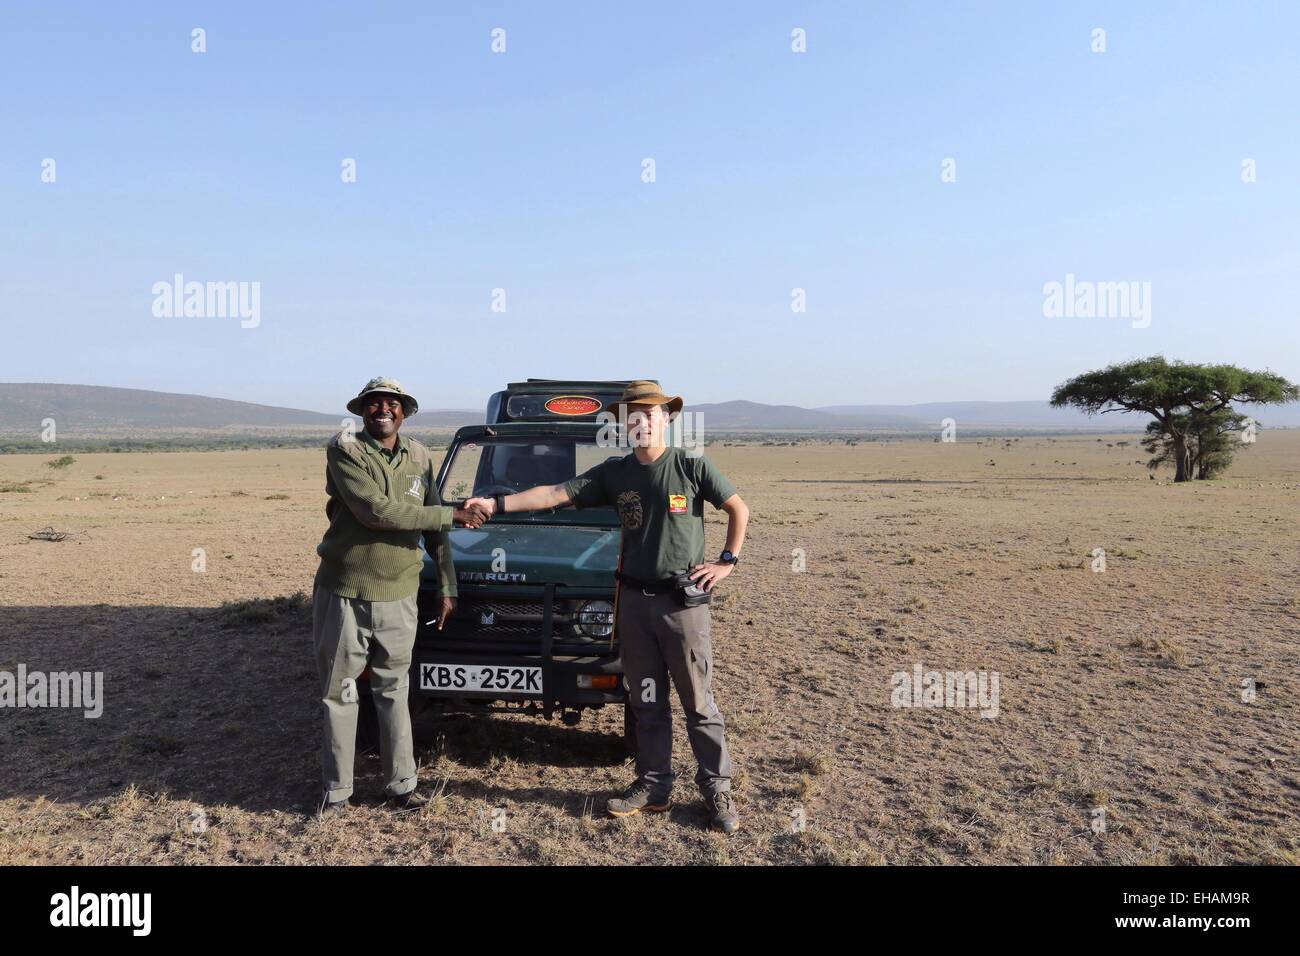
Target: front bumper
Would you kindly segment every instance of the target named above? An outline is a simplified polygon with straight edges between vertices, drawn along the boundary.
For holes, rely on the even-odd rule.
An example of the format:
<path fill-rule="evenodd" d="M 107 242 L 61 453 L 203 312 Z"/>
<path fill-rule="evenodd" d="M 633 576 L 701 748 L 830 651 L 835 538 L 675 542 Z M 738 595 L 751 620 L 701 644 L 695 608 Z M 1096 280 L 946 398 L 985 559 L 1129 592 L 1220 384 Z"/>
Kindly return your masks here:
<path fill-rule="evenodd" d="M 557 634 L 556 609 L 560 602 L 613 599 L 611 590 L 569 588 L 547 583 L 542 589 L 503 585 L 461 589 L 460 606 L 453 622 L 440 632 L 430 622 L 436 618 L 437 598 L 433 590 L 421 590 L 419 598 L 420 619 L 410 675 L 411 692 L 425 698 L 482 703 L 500 701 L 537 708 L 550 717 L 552 710 L 620 704 L 627 700 L 617 644 L 607 639 L 576 641 Z M 424 668 L 487 665 L 494 667 L 533 667 L 541 670 L 540 690 L 504 693 L 499 691 L 434 688 L 425 687 Z M 540 619 L 535 626 L 517 628 L 506 634 L 489 634 L 489 628 L 475 626 L 474 608 L 483 602 L 519 600 L 540 606 Z M 579 687 L 580 675 L 616 677 L 613 688 Z"/>

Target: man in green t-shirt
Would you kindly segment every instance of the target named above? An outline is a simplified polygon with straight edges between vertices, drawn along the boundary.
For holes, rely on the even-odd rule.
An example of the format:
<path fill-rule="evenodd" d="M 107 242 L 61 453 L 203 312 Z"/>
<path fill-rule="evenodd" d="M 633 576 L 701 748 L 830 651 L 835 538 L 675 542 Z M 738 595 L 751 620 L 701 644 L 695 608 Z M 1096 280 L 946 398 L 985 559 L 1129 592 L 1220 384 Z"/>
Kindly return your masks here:
<path fill-rule="evenodd" d="M 438 564 L 439 630 L 455 608 L 457 591 L 448 533 L 455 520 L 477 528 L 487 516 L 482 512 L 443 506 L 436 490 L 434 460 L 425 445 L 397 434 L 405 418 L 418 412 L 418 404 L 394 378 L 373 378 L 346 407 L 363 418 L 364 432 L 344 431 L 332 438 L 326 452 L 327 530 L 317 550 L 320 560 L 313 591 L 313 640 L 322 695 L 324 741 L 322 751 L 323 794 L 316 813 L 322 818 L 344 812 L 353 791 L 353 769 L 359 698 L 356 682 L 367 667 L 379 728 L 387 798 L 398 809 L 415 809 L 428 802 L 417 787 L 408 699 L 408 676 L 417 628 L 417 595 L 423 559 L 421 542 Z"/>
<path fill-rule="evenodd" d="M 533 511 L 571 504 L 576 508 L 614 506 L 623 528 L 616 631 L 637 737 L 637 779 L 622 796 L 609 801 L 608 812 L 617 817 L 668 810 L 674 778 L 671 765 L 672 732 L 668 685 L 670 675 L 685 713 L 688 738 L 698 764 L 696 782 L 710 807 L 712 827 L 732 835 L 740 826 L 730 791 L 731 764 L 724 737 L 724 720 L 711 692 L 712 663 L 709 608 L 704 597 L 686 593 L 675 579 L 684 572 L 705 594 L 734 570 L 745 536 L 749 510 L 728 480 L 708 459 L 665 444 L 667 424 L 682 410 L 682 398 L 665 396 L 655 382 L 631 382 L 620 399 L 605 411 L 622 411 L 633 453 L 611 459 L 562 484 L 537 487 L 517 494 L 471 499 L 466 505 L 488 513 Z M 705 561 L 704 502 L 728 513 L 726 545 L 718 559 Z"/>

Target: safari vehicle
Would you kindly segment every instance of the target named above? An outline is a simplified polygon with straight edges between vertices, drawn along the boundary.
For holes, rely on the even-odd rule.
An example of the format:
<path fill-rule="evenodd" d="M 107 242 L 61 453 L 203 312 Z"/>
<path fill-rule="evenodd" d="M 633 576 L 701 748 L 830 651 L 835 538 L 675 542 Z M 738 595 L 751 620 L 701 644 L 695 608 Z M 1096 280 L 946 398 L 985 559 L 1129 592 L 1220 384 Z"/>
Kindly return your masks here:
<path fill-rule="evenodd" d="M 458 528 L 450 532 L 459 593 L 457 610 L 441 631 L 437 631 L 437 568 L 427 556 L 418 599 L 419 623 L 410 679 L 410 699 L 413 713 L 432 703 L 443 709 L 523 712 L 578 725 L 583 709 L 622 706 L 624 746 L 634 753 L 635 737 L 614 630 L 615 574 L 621 543 L 621 527 L 612 507 L 577 510 L 566 506 L 540 512 L 497 515 L 479 529 Z M 485 424 L 462 427 L 455 434 L 436 478 L 445 504 L 475 496 L 513 493 L 544 484 L 559 484 L 624 451 L 597 444 L 599 411 L 621 395 L 626 382 L 526 380 L 490 396 Z M 359 740 L 373 746 L 374 706 L 364 700 Z"/>

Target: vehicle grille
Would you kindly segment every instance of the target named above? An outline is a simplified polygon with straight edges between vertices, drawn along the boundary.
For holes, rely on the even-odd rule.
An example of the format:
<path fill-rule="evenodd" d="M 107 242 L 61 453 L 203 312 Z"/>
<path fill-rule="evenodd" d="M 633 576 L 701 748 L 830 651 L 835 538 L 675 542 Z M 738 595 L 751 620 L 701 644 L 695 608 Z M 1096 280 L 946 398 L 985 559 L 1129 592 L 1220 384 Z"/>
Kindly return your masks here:
<path fill-rule="evenodd" d="M 467 606 L 475 616 L 487 613 L 500 617 L 516 618 L 534 620 L 540 623 L 544 612 L 543 603 L 504 601 L 497 600 L 485 601 L 469 600 Z"/>
<path fill-rule="evenodd" d="M 421 592 L 421 633 L 434 640 L 468 641 L 514 643 L 535 639 L 540 645 L 544 611 L 544 604 L 536 600 L 464 596 L 458 601 L 457 610 L 441 632 L 424 623 L 436 617 L 437 600 Z M 552 615 L 553 642 L 556 646 L 587 647 L 609 646 L 609 637 L 593 637 L 578 632 L 575 625 L 577 608 L 584 602 L 579 600 L 558 600 Z"/>

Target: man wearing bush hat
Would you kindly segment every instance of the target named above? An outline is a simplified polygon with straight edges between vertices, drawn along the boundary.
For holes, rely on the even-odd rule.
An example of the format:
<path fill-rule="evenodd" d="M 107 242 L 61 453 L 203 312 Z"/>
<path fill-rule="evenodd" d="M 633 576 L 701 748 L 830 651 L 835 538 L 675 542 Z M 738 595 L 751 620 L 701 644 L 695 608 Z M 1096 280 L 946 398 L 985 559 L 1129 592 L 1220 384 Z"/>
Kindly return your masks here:
<path fill-rule="evenodd" d="M 359 700 L 357 681 L 368 667 L 378 723 L 387 801 L 399 809 L 418 809 L 428 801 L 418 790 L 408 705 L 408 674 L 417 628 L 417 595 L 423 563 L 422 541 L 439 566 L 439 629 L 454 610 L 457 592 L 448 534 L 455 521 L 477 528 L 485 518 L 481 513 L 442 505 L 435 484 L 435 466 L 430 452 L 421 442 L 398 435 L 403 420 L 418 413 L 418 402 L 392 377 L 370 379 L 346 408 L 363 419 L 364 429 L 356 434 L 349 428 L 334 436 L 326 449 L 327 530 L 317 550 L 320 560 L 313 591 L 313 637 L 322 695 L 324 741 L 322 751 L 323 794 L 316 814 L 323 818 L 343 813 L 353 792 L 353 769 Z"/>
<path fill-rule="evenodd" d="M 628 383 L 621 397 L 604 408 L 626 424 L 631 454 L 611 458 L 564 483 L 491 498 L 471 498 L 469 504 L 490 514 L 530 511 L 572 505 L 576 508 L 613 506 L 619 515 L 622 531 L 616 630 L 637 740 L 636 779 L 624 793 L 608 801 L 607 812 L 615 818 L 669 810 L 673 785 L 670 679 L 684 711 L 687 737 L 697 762 L 695 782 L 704 797 L 711 827 L 731 836 L 741 825 L 731 793 L 732 766 L 725 740 L 725 721 L 712 693 L 713 660 L 708 603 L 712 589 L 736 568 L 750 512 L 732 484 L 708 459 L 666 444 L 668 423 L 682 411 L 682 398 L 665 395 L 657 383 L 645 380 Z M 725 548 L 717 559 L 705 560 L 704 503 L 728 514 Z"/>

